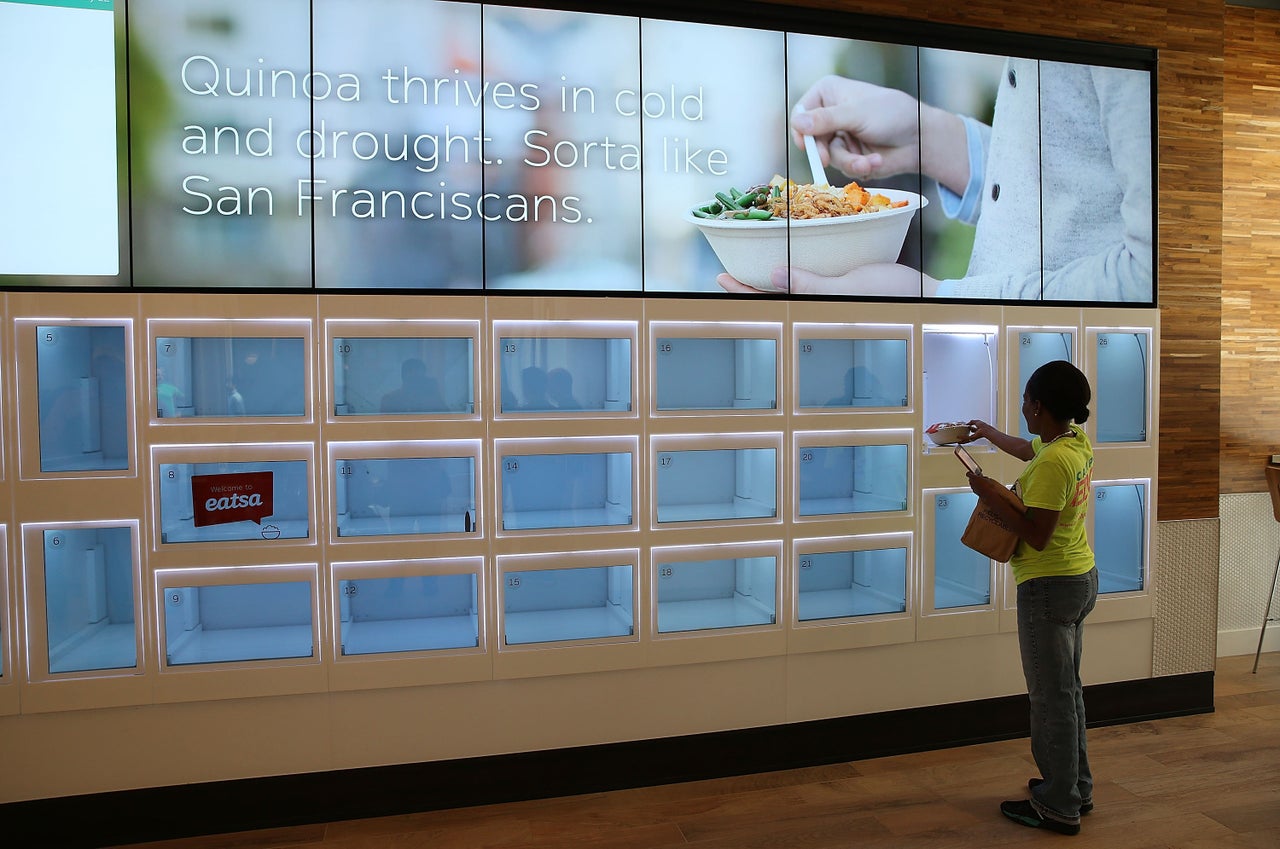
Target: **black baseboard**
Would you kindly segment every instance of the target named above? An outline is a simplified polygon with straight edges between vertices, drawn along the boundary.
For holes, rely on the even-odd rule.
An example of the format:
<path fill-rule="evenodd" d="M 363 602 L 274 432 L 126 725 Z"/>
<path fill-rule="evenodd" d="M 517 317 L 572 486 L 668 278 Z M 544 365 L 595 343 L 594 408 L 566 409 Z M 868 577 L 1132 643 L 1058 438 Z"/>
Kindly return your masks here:
<path fill-rule="evenodd" d="M 301 825 L 646 786 L 834 763 L 1027 736 L 1028 707 L 1025 695 L 724 732 L 477 758 L 141 789 L 0 804 L 0 821 L 5 835 L 32 835 L 16 849 L 86 849 L 200 835 Z M 1087 687 L 1086 700 L 1091 726 L 1111 725 L 1213 711 L 1213 672 L 1204 672 Z"/>

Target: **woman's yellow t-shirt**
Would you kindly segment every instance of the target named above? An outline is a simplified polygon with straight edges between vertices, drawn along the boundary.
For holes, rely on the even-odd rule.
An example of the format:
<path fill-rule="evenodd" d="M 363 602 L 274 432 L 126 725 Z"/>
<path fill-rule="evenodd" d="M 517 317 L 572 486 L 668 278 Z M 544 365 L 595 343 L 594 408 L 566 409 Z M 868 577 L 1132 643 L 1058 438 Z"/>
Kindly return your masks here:
<path fill-rule="evenodd" d="M 1086 434 L 1078 427 L 1073 427 L 1070 432 L 1046 444 L 1037 435 L 1032 441 L 1034 456 L 1018 478 L 1016 490 L 1026 506 L 1060 511 L 1058 523 L 1043 551 L 1037 551 L 1024 541 L 1019 541 L 1010 563 L 1017 584 L 1036 577 L 1086 574 L 1094 565 L 1094 555 L 1088 544 L 1086 525 L 1093 460 L 1092 446 Z"/>

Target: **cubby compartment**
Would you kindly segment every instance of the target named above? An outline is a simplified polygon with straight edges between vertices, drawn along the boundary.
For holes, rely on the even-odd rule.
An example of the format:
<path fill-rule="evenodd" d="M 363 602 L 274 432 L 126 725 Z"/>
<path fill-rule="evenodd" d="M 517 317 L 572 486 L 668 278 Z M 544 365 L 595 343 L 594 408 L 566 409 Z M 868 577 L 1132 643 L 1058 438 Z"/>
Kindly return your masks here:
<path fill-rule="evenodd" d="M 910 431 L 895 432 L 803 433 L 796 436 L 796 515 L 801 518 L 853 514 L 903 512 L 908 510 L 908 488 L 910 477 L 909 443 L 911 438 Z"/>
<path fill-rule="evenodd" d="M 39 469 L 41 473 L 88 472 L 129 469 L 130 461 L 133 358 L 130 325 L 56 324 L 35 325 L 35 354 L 38 401 Z"/>
<path fill-rule="evenodd" d="M 1049 362 L 1063 360 L 1076 364 L 1075 351 L 1076 331 L 1070 328 L 1024 328 L 1010 334 L 1014 344 L 1009 353 L 1017 362 L 1016 384 L 1009 387 L 1010 403 L 1018 405 L 1010 419 L 1017 424 L 1019 436 L 1029 440 L 1033 437 L 1026 427 L 1026 423 L 1019 411 L 1023 392 L 1031 375 L 1041 366 Z"/>
<path fill-rule="evenodd" d="M 658 525 L 695 522 L 733 522 L 747 520 L 772 520 L 778 518 L 778 462 L 780 434 L 738 434 L 719 436 L 676 436 L 654 437 L 653 485 L 654 517 Z"/>
<path fill-rule="evenodd" d="M 498 557 L 498 574 L 503 646 L 551 643 L 616 641 L 635 637 L 636 551 L 614 552 L 588 552 Z"/>
<path fill-rule="evenodd" d="M 651 324 L 653 369 L 653 409 L 657 414 L 705 411 L 776 411 L 778 407 L 778 370 L 781 327 L 772 325 L 742 327 L 660 322 Z"/>
<path fill-rule="evenodd" d="M 897 545 L 871 548 L 852 547 L 840 550 L 803 551 L 797 554 L 797 622 L 815 622 L 906 613 L 908 602 L 909 547 L 907 539 L 899 539 Z"/>
<path fill-rule="evenodd" d="M 159 522 L 158 545 L 244 541 L 306 540 L 310 537 L 313 483 L 311 471 L 310 445 L 282 443 L 268 446 L 160 446 L 153 449 L 153 462 L 159 485 L 154 489 Z"/>
<path fill-rule="evenodd" d="M 1148 441 L 1151 398 L 1151 331 L 1146 329 L 1090 330 L 1093 341 L 1094 360 L 1091 378 L 1094 386 L 1095 442 L 1099 444 L 1116 443 L 1139 443 Z"/>
<path fill-rule="evenodd" d="M 395 535 L 423 536 L 432 535 L 481 535 L 478 494 L 481 446 L 478 440 L 431 442 L 331 443 L 329 447 L 333 484 L 333 525 L 337 539 Z"/>
<path fill-rule="evenodd" d="M 933 611 L 990 606 L 993 598 L 994 568 L 990 559 L 964 545 L 960 540 L 977 501 L 977 494 L 967 491 L 932 493 L 932 537 L 929 562 L 929 581 L 932 591 L 928 601 Z"/>
<path fill-rule="evenodd" d="M 923 395 L 923 423 L 926 428 L 935 423 L 950 422 L 966 422 L 974 419 L 997 423 L 999 375 L 998 337 L 995 327 L 926 325 L 922 331 L 923 353 L 922 391 Z M 926 436 L 923 443 L 927 449 L 934 448 Z"/>
<path fill-rule="evenodd" d="M 1092 546 L 1099 575 L 1099 593 L 1104 594 L 1136 592 L 1146 589 L 1148 536 L 1147 481 L 1123 481 L 1119 482 L 1095 482 L 1093 486 L 1092 520 L 1093 530 Z"/>
<path fill-rule="evenodd" d="M 501 527 L 503 531 L 561 530 L 596 528 L 624 528 L 634 525 L 636 439 L 632 437 L 601 438 L 579 437 L 559 439 L 495 440 L 495 461 L 499 470 L 499 496 L 502 510 Z"/>
<path fill-rule="evenodd" d="M 803 412 L 842 411 L 877 408 L 898 409 L 908 407 L 910 392 L 910 328 L 849 328 L 807 324 L 796 326 L 796 407 Z"/>
<path fill-rule="evenodd" d="M 317 620 L 314 567 L 242 567 L 219 569 L 160 570 L 156 576 L 159 596 L 162 600 L 161 629 L 166 667 L 308 658 L 314 658 Z"/>
<path fill-rule="evenodd" d="M 139 586 L 135 539 L 137 527 L 132 523 L 116 525 L 62 526 L 39 529 L 41 605 L 28 611 L 32 624 L 43 622 L 48 674 L 87 673 L 108 670 L 135 670 L 139 665 Z"/>
<path fill-rule="evenodd" d="M 555 413 L 575 414 L 594 413 L 630 413 L 634 408 L 633 394 L 637 325 L 633 322 L 540 322 L 496 321 L 493 329 L 496 361 L 498 365 L 497 408 L 504 415 Z"/>
<path fill-rule="evenodd" d="M 473 414 L 476 409 L 476 329 L 464 323 L 453 322 L 434 327 L 418 322 L 404 329 L 391 322 L 391 327 L 407 332 L 421 331 L 423 335 L 372 335 L 373 328 L 349 327 L 340 321 L 329 324 L 330 339 L 332 408 L 333 416 L 423 416 Z M 443 335 L 425 335 L 426 328 Z"/>
<path fill-rule="evenodd" d="M 296 335 L 262 336 L 155 335 L 153 344 L 155 409 L 154 416 L 160 419 L 191 418 L 209 419 L 250 417 L 299 418 L 307 415 L 310 392 L 307 338 L 301 332 Z M 150 331 L 162 334 L 170 328 L 155 322 Z"/>
<path fill-rule="evenodd" d="M 776 546 L 737 547 L 726 545 L 714 547 L 698 546 L 662 548 L 653 551 L 653 581 L 656 612 L 656 632 L 662 634 L 709 631 L 775 625 L 777 620 L 780 556 Z M 707 557 L 708 552 L 714 552 L 719 556 Z"/>
<path fill-rule="evenodd" d="M 379 655 L 395 653 L 471 649 L 481 648 L 483 602 L 481 586 L 482 562 L 478 557 L 391 563 L 334 564 L 334 581 L 337 591 L 339 656 Z"/>

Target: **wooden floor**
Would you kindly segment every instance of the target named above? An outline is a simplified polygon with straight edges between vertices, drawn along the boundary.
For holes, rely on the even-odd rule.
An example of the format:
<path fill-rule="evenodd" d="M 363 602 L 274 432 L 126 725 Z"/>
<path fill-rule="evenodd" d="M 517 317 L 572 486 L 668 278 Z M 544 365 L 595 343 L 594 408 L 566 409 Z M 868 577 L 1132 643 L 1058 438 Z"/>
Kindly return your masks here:
<path fill-rule="evenodd" d="M 1089 736 L 1096 782 L 1095 811 L 1083 819 L 1081 834 L 1072 838 L 1015 825 L 997 813 L 1000 800 L 1025 796 L 1025 781 L 1034 774 L 1026 739 L 806 769 L 573 797 L 144 844 L 149 849 L 586 849 L 794 849 L 921 847 L 1040 847 L 1068 840 L 1071 846 L 1113 849 L 1275 849 L 1280 846 L 1280 653 L 1264 655 L 1257 675 L 1250 674 L 1252 656 L 1220 659 L 1216 676 L 1216 713 L 1096 729 Z"/>

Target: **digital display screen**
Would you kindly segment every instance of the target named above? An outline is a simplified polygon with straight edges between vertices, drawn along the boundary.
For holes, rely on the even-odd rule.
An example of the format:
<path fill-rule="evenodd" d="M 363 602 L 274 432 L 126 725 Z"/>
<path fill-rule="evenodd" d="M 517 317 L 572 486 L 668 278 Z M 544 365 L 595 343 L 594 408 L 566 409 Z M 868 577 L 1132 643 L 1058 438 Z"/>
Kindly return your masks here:
<path fill-rule="evenodd" d="M 2 51 L 11 80 L 47 64 L 77 80 L 49 93 L 33 82 L 20 89 L 29 125 L 49 128 L 65 147 L 43 149 L 24 190 L 53 208 L 114 225 L 119 193 L 114 151 L 92 146 L 97 160 L 85 162 L 85 136 L 115 139 L 115 121 L 128 121 L 128 274 L 118 273 L 119 233 L 104 227 L 66 251 L 68 218 L 33 219 L 20 195 L 0 199 L 5 239 L 25 246 L 0 258 L 3 275 L 116 274 L 123 285 L 154 288 L 547 292 L 1153 303 L 1152 53 L 1074 49 L 1012 55 L 939 47 L 936 26 L 918 43 L 868 40 L 787 31 L 781 11 L 760 28 L 602 13 L 421 0 L 117 0 L 113 3 L 0 3 L 5 43 L 21 41 L 24 52 Z M 81 42 L 60 58 L 32 45 L 73 31 Z M 115 103 L 115 53 L 128 56 L 127 102 Z M 825 32 L 876 33 L 833 14 Z M 956 46 L 974 45 L 974 31 L 956 31 Z M 1061 60 L 1098 54 L 1103 65 Z M 98 62 L 86 84 L 82 62 Z"/>

